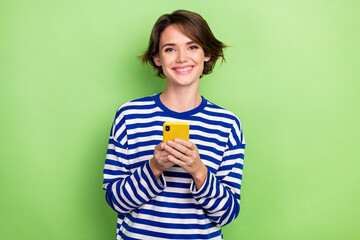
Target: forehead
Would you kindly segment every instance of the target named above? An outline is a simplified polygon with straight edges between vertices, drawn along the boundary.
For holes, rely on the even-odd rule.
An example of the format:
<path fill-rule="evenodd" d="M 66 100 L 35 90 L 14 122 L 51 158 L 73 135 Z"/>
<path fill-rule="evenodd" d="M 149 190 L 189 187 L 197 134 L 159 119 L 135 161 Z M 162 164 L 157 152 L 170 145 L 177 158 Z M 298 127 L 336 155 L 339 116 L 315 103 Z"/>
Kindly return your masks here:
<path fill-rule="evenodd" d="M 160 45 L 167 43 L 186 43 L 190 41 L 195 41 L 188 36 L 182 31 L 180 29 L 177 25 L 173 24 L 169 26 L 161 33 L 160 38 Z"/>

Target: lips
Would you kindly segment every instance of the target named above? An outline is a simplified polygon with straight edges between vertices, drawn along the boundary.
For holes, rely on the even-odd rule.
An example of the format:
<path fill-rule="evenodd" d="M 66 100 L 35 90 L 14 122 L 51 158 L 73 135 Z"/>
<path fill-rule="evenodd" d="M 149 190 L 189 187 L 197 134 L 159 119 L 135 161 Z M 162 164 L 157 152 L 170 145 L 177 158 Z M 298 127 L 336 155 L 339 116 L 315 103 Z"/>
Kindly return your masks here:
<path fill-rule="evenodd" d="M 189 66 L 187 66 L 175 67 L 171 69 L 178 73 L 183 74 L 185 74 L 191 72 L 191 70 L 195 67 L 191 65 Z"/>

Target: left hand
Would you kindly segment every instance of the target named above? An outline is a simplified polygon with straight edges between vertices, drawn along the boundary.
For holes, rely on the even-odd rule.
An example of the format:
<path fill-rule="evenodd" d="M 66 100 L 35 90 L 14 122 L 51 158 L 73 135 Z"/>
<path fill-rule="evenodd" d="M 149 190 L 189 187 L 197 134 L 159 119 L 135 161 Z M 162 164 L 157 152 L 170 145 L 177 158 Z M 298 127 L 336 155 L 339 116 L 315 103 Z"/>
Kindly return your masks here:
<path fill-rule="evenodd" d="M 206 179 L 208 169 L 201 160 L 199 155 L 199 151 L 197 147 L 194 143 L 180 139 L 176 139 L 173 141 L 168 141 L 165 146 L 165 150 L 169 153 L 168 160 L 175 164 L 176 164 L 183 168 L 187 172 L 193 176 L 197 189 L 200 189 Z"/>

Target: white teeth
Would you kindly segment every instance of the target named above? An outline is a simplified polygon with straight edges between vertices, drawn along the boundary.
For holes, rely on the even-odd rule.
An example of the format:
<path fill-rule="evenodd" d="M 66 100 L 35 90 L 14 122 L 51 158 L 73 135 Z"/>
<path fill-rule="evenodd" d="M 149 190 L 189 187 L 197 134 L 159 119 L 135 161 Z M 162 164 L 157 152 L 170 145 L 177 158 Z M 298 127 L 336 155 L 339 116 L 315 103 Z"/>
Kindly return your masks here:
<path fill-rule="evenodd" d="M 192 69 L 194 67 L 186 67 L 188 68 L 184 68 L 178 69 L 180 68 L 177 69 L 173 69 L 176 71 L 187 71 Z"/>

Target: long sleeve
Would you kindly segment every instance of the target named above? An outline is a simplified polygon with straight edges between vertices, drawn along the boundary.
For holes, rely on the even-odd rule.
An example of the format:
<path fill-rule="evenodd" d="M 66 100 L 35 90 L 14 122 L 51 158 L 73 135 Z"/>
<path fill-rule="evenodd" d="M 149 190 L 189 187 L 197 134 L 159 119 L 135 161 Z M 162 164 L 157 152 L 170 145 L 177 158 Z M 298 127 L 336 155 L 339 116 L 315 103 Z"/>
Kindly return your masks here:
<path fill-rule="evenodd" d="M 235 114 L 208 101 L 204 98 L 198 107 L 188 112 L 180 113 L 172 111 L 162 104 L 160 100 L 160 94 L 136 99 L 123 104 L 118 110 L 111 129 L 105 164 L 103 187 L 106 191 L 106 201 L 114 211 L 118 213 L 116 234 L 118 239 L 203 239 L 222 240 L 222 227 L 234 220 L 239 213 L 240 205 L 240 193 L 245 143 L 240 122 Z M 204 183 L 200 189 L 196 189 L 192 176 L 178 165 L 174 165 L 165 171 L 157 181 L 150 167 L 149 161 L 153 156 L 155 146 L 163 141 L 163 124 L 168 121 L 184 121 L 190 124 L 190 140 L 197 145 L 200 157 L 208 170 L 208 174 Z"/>
<path fill-rule="evenodd" d="M 197 191 L 194 182 L 193 182 L 190 189 L 195 199 L 198 203 L 205 211 L 210 220 L 220 226 L 223 226 L 229 223 L 236 218 L 240 210 L 240 193 L 245 145 L 245 141 L 239 120 L 232 128 L 229 137 L 227 145 L 220 165 L 218 170 L 215 174 L 209 170 L 205 182 L 201 188 Z"/>
<path fill-rule="evenodd" d="M 144 204 L 163 191 L 165 187 L 165 182 L 162 175 L 159 183 L 153 174 L 148 160 L 141 162 L 137 168 L 130 168 L 128 151 L 127 142 L 126 126 L 123 114 L 119 111 L 118 111 L 111 129 L 104 170 L 104 176 L 103 189 L 106 190 L 106 200 L 112 209 L 121 214 L 126 214 Z M 129 169 L 135 169 L 132 171 Z"/>

